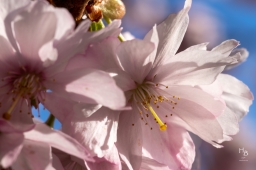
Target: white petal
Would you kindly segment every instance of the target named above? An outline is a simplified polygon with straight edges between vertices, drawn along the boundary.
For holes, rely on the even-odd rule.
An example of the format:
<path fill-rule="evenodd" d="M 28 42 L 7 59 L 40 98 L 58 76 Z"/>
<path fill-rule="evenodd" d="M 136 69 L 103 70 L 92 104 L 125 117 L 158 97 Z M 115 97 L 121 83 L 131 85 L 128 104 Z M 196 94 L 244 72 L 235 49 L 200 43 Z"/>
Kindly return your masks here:
<path fill-rule="evenodd" d="M 139 110 L 135 109 L 130 111 L 121 112 L 119 120 L 118 135 L 117 143 L 116 144 L 121 158 L 125 163 L 129 170 L 138 170 L 141 164 L 142 146 L 143 143 L 142 138 L 142 132 L 139 114 Z"/>
<path fill-rule="evenodd" d="M 12 169 L 17 170 L 56 170 L 52 167 L 51 162 L 51 149 L 49 145 L 33 141 L 27 140 L 24 143 L 23 149 L 22 150 L 16 162 L 12 165 Z"/>
<path fill-rule="evenodd" d="M 192 2 L 191 0 L 187 0 L 184 5 L 184 9 L 179 12 L 178 14 L 174 14 L 170 15 L 169 16 L 166 20 L 159 25 L 157 26 L 157 30 L 159 39 L 159 43 L 157 51 L 157 56 L 156 58 L 153 66 L 156 67 L 156 66 L 161 64 L 166 58 L 173 57 L 177 51 L 180 45 L 185 33 L 186 32 L 189 20 L 188 16 L 188 12 L 190 8 Z"/>
<path fill-rule="evenodd" d="M 130 76 L 133 80 L 140 84 L 141 84 L 149 72 L 153 64 L 148 57 L 152 52 L 154 49 L 154 44 L 143 40 L 139 40 L 135 39 L 133 40 L 123 42 L 119 47 L 118 46 L 117 53 L 118 57 L 123 68 Z"/>
<path fill-rule="evenodd" d="M 219 45 L 212 49 L 212 51 L 217 51 L 226 56 L 227 57 L 229 56 L 233 49 L 237 47 L 239 44 L 239 42 L 233 39 L 229 40 L 227 40 L 223 42 Z"/>
<path fill-rule="evenodd" d="M 51 146 L 61 150 L 65 152 L 80 158 L 83 159 L 91 160 L 88 153 L 84 147 L 79 144 L 76 140 L 65 134 L 59 131 L 53 130 L 44 124 L 37 124 L 34 130 L 24 133 L 26 139 L 37 142 L 45 143 Z"/>

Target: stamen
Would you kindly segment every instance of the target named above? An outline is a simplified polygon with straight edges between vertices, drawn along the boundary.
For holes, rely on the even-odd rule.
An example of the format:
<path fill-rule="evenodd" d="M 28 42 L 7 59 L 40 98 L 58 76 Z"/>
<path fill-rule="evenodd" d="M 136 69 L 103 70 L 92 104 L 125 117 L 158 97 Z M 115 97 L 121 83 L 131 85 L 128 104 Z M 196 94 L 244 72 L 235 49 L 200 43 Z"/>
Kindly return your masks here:
<path fill-rule="evenodd" d="M 165 130 L 167 129 L 167 125 L 164 124 L 158 116 L 154 110 L 148 102 L 147 105 L 147 106 L 154 117 L 157 122 L 160 126 L 160 130 L 164 131 Z"/>
<path fill-rule="evenodd" d="M 11 116 L 11 113 L 17 104 L 18 101 L 24 92 L 26 90 L 21 90 L 17 97 L 15 98 L 14 99 L 12 104 L 8 111 L 3 114 L 3 118 L 7 120 L 10 120 Z"/>

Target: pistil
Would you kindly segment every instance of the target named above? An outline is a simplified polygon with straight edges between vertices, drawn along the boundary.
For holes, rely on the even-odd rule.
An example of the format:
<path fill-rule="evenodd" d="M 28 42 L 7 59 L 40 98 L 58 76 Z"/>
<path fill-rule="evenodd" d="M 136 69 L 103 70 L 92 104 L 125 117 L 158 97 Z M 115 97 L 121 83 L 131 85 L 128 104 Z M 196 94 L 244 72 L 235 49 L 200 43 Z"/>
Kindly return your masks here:
<path fill-rule="evenodd" d="M 165 131 L 167 129 L 167 125 L 163 123 L 152 107 L 148 102 L 147 105 L 147 106 L 149 110 L 150 111 L 157 122 L 159 124 L 160 128 L 161 131 Z"/>

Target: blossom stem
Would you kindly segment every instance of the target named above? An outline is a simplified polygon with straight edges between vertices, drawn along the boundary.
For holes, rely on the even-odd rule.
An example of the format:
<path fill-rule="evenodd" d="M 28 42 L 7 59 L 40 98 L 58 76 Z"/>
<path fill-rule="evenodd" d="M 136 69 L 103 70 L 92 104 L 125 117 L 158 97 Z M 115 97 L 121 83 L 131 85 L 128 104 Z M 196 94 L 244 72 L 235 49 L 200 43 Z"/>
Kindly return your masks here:
<path fill-rule="evenodd" d="M 96 31 L 100 30 L 105 27 L 104 22 L 103 24 L 102 20 L 97 21 L 99 22 L 92 22 L 90 27 L 90 31 Z"/>
<path fill-rule="evenodd" d="M 152 107 L 148 102 L 147 105 L 147 106 L 154 117 L 159 125 L 160 125 L 160 129 L 161 131 L 165 131 L 167 129 L 167 125 L 163 123 L 156 113 Z"/>
<path fill-rule="evenodd" d="M 53 127 L 55 119 L 55 118 L 51 113 L 45 123 L 47 125 L 50 127 Z"/>
<path fill-rule="evenodd" d="M 120 33 L 118 37 L 118 39 L 122 42 L 126 41 L 125 40 L 124 36 Z M 112 23 L 112 20 L 108 17 L 104 16 L 104 19 L 107 23 L 108 24 Z"/>

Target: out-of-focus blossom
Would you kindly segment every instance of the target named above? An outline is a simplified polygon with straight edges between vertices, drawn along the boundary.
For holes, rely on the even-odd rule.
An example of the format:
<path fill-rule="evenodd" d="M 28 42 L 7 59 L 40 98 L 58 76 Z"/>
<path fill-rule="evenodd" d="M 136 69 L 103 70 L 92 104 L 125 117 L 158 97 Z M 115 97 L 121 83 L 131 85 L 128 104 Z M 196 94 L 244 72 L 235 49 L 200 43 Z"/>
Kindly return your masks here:
<path fill-rule="evenodd" d="M 82 146 L 75 140 L 69 136 L 61 132 L 50 129 L 49 127 L 43 124 L 37 124 L 23 131 L 20 130 L 13 126 L 7 121 L 0 119 L 0 143 L 1 141 L 0 150 L 0 163 L 3 168 L 6 168 L 10 167 L 14 170 L 33 170 L 46 169 L 48 170 L 53 169 L 52 164 L 52 160 L 51 147 L 53 147 L 63 151 L 78 158 L 86 160 L 92 160 L 86 149 Z"/>
<path fill-rule="evenodd" d="M 100 104 L 115 109 L 125 106 L 125 99 L 122 91 L 116 86 L 115 82 L 107 73 L 93 69 L 82 68 L 66 71 L 65 67 L 71 58 L 80 51 L 86 49 L 89 43 L 96 42 L 103 39 L 109 35 L 116 36 L 120 33 L 119 22 L 115 22 L 108 27 L 100 31 L 94 32 L 88 32 L 90 21 L 83 22 L 74 30 L 75 24 L 71 16 L 66 9 L 54 8 L 45 1 L 15 0 L 4 0 L 0 2 L 0 76 L 1 80 L 0 85 L 0 116 L 16 124 L 21 123 L 32 123 L 31 116 L 31 106 L 37 108 L 39 103 L 43 104 L 48 100 L 52 101 L 47 104 L 56 106 L 55 101 L 48 97 L 47 91 L 51 90 L 54 94 L 82 103 Z"/>
<path fill-rule="evenodd" d="M 128 103 L 132 106 L 132 110 L 121 112 L 118 123 L 117 147 L 121 158 L 129 169 L 138 169 L 142 166 L 145 167 L 145 161 L 151 163 L 147 165 L 153 169 L 159 168 L 180 169 L 190 169 L 195 156 L 193 143 L 187 131 L 188 130 L 196 134 L 206 141 L 217 147 L 222 147 L 218 144 L 231 138 L 227 135 L 233 135 L 236 131 L 229 131 L 227 127 L 237 127 L 237 119 L 231 119 L 236 117 L 232 111 L 236 111 L 233 106 L 226 106 L 230 103 L 225 101 L 225 91 L 215 96 L 199 88 L 198 85 L 207 85 L 212 84 L 227 65 L 236 64 L 241 57 L 240 53 L 231 54 L 232 50 L 240 44 L 234 40 L 229 40 L 216 47 L 211 51 L 207 51 L 205 43 L 190 47 L 186 50 L 176 54 L 188 25 L 188 12 L 191 5 L 191 1 L 187 0 L 184 9 L 177 14 L 171 15 L 162 23 L 151 30 L 143 40 L 133 40 L 120 43 L 114 38 L 109 38 L 99 43 L 92 44 L 86 52 L 85 57 L 81 55 L 73 59 L 67 67 L 81 67 L 81 63 L 87 63 L 88 66 L 106 71 L 112 73 L 117 83 L 126 93 Z M 235 81 L 238 88 L 249 95 L 245 98 L 249 103 L 242 106 L 246 113 L 252 99 L 249 89 Z M 232 109 L 227 116 L 227 109 Z M 224 123 L 227 118 L 231 118 L 228 122 Z M 217 91 L 221 91 L 221 88 L 216 88 Z M 235 99 L 232 103 L 238 103 Z M 240 96 L 240 94 L 234 94 Z"/>
<path fill-rule="evenodd" d="M 127 11 L 126 14 L 122 20 L 123 21 L 122 23 L 126 31 L 130 31 L 134 33 L 141 34 L 146 34 L 153 24 L 158 23 L 160 23 L 164 18 L 170 14 L 170 10 L 173 6 L 172 4 L 170 7 L 168 0 L 162 0 L 159 4 L 159 1 L 155 0 L 139 0 L 141 1 L 133 0 L 123 0 L 126 6 Z"/>

